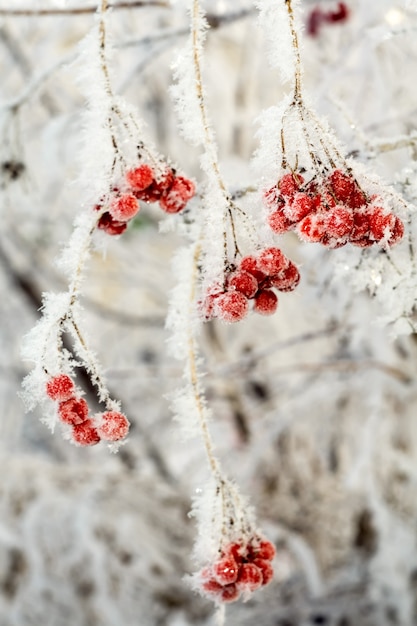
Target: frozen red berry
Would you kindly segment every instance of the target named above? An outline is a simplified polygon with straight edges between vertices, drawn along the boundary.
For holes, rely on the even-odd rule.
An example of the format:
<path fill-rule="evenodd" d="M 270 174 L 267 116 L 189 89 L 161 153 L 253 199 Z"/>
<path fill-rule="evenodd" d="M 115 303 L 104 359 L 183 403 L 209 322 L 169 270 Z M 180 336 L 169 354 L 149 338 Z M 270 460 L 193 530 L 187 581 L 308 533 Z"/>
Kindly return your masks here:
<path fill-rule="evenodd" d="M 237 584 L 238 588 L 242 591 L 248 591 L 252 592 L 262 586 L 263 582 L 263 576 L 261 570 L 253 563 L 243 563 L 240 569 Z"/>
<path fill-rule="evenodd" d="M 233 583 L 237 580 L 239 570 L 238 566 L 236 562 L 233 557 L 228 556 L 224 556 L 218 561 L 214 564 L 212 569 L 213 573 L 213 577 L 222 585 L 227 585 Z"/>
<path fill-rule="evenodd" d="M 355 182 L 351 176 L 340 170 L 334 170 L 329 178 L 330 182 L 337 200 L 344 202 L 348 201 L 355 188 Z"/>
<path fill-rule="evenodd" d="M 386 212 L 382 207 L 374 207 L 369 214 L 369 223 L 371 232 L 374 239 L 378 242 L 385 238 L 388 241 L 392 234 L 396 223 L 396 217 L 392 213 Z"/>
<path fill-rule="evenodd" d="M 349 11 L 347 5 L 343 2 L 339 2 L 337 7 L 334 11 L 330 10 L 326 15 L 326 20 L 329 22 L 334 22 L 345 21 L 349 16 Z"/>
<path fill-rule="evenodd" d="M 304 218 L 307 215 L 314 210 L 315 203 L 313 198 L 309 194 L 301 192 L 295 193 L 295 194 L 290 203 L 287 203 L 284 208 L 284 214 L 289 220 L 293 222 L 297 222 Z"/>
<path fill-rule="evenodd" d="M 275 293 L 271 290 L 264 289 L 259 291 L 255 297 L 254 307 L 254 311 L 263 315 L 269 315 L 273 314 L 276 310 L 278 305 L 278 299 Z"/>
<path fill-rule="evenodd" d="M 74 390 L 74 384 L 72 380 L 68 375 L 64 374 L 60 374 L 49 379 L 46 385 L 46 393 L 50 399 L 60 401 L 68 400 L 73 394 Z"/>
<path fill-rule="evenodd" d="M 257 279 L 258 283 L 260 283 L 266 278 L 266 274 L 258 268 L 258 263 L 256 257 L 251 255 L 242 258 L 239 265 L 240 269 L 245 271 L 252 275 Z"/>
<path fill-rule="evenodd" d="M 262 575 L 262 585 L 265 586 L 273 579 L 274 573 L 270 560 L 256 558 L 253 562 L 258 568 Z"/>
<path fill-rule="evenodd" d="M 297 229 L 300 239 L 309 242 L 320 242 L 323 238 L 326 232 L 326 223 L 325 217 L 321 214 L 310 214 L 303 219 L 298 225 Z"/>
<path fill-rule="evenodd" d="M 179 212 L 184 209 L 187 203 L 195 194 L 195 188 L 193 182 L 181 176 L 177 176 L 174 180 L 172 184 L 166 192 L 161 197 L 159 202 L 162 209 L 167 213 L 174 214 Z"/>
<path fill-rule="evenodd" d="M 357 209 L 365 205 L 367 201 L 366 195 L 356 186 L 355 187 L 352 193 L 346 203 L 349 207 L 353 209 Z"/>
<path fill-rule="evenodd" d="M 236 291 L 228 291 L 218 297 L 215 305 L 215 309 L 218 317 L 224 321 L 229 322 L 236 322 L 242 320 L 246 315 L 248 311 L 248 302 L 246 297 L 242 294 Z"/>
<path fill-rule="evenodd" d="M 141 200 L 148 202 L 155 202 L 160 201 L 161 197 L 165 195 L 168 191 L 174 182 L 174 172 L 170 169 L 169 169 L 160 174 L 152 181 L 151 185 L 142 191 L 135 193 L 136 197 Z"/>
<path fill-rule="evenodd" d="M 298 191 L 305 179 L 299 174 L 295 173 L 290 173 L 283 175 L 278 184 L 279 191 L 283 196 L 292 197 L 296 191 Z"/>
<path fill-rule="evenodd" d="M 300 275 L 297 267 L 291 261 L 288 268 L 276 276 L 270 277 L 270 286 L 279 290 L 279 291 L 286 292 L 293 291 L 299 283 L 300 279 Z"/>
<path fill-rule="evenodd" d="M 77 398 L 73 397 L 59 404 L 58 413 L 60 420 L 65 423 L 74 426 L 82 423 L 86 421 L 88 417 L 88 406 L 86 401 L 82 398 Z"/>
<path fill-rule="evenodd" d="M 92 421 L 91 420 L 87 420 L 82 423 L 73 427 L 72 432 L 72 437 L 74 442 L 81 446 L 89 446 L 97 444 L 100 440 L 100 437 Z"/>
<path fill-rule="evenodd" d="M 227 547 L 225 551 L 225 555 L 228 556 L 233 557 L 237 564 L 240 564 L 242 560 L 244 551 L 244 547 L 239 543 L 232 543 Z"/>
<path fill-rule="evenodd" d="M 395 223 L 391 233 L 391 235 L 387 242 L 390 246 L 394 245 L 399 242 L 402 238 L 404 234 L 404 225 L 400 218 L 396 217 L 395 218 Z"/>
<path fill-rule="evenodd" d="M 289 264 L 287 257 L 283 254 L 281 250 L 275 247 L 270 247 L 261 251 L 257 259 L 257 265 L 258 269 L 268 276 L 272 276 L 276 275 L 287 268 Z"/>
<path fill-rule="evenodd" d="M 115 411 L 109 411 L 102 414 L 97 415 L 94 420 L 95 425 L 100 438 L 106 441 L 117 441 L 124 438 L 128 434 L 129 428 L 129 422 L 126 417 L 126 416 L 119 412 Z"/>
<path fill-rule="evenodd" d="M 228 287 L 231 291 L 233 289 L 241 293 L 248 298 L 253 298 L 258 290 L 258 282 L 254 276 L 248 272 L 240 270 L 231 274 L 228 279 Z"/>
<path fill-rule="evenodd" d="M 152 183 L 154 179 L 154 174 L 152 169 L 148 164 L 143 164 L 138 167 L 126 173 L 126 181 L 133 191 L 142 191 L 149 187 Z"/>
<path fill-rule="evenodd" d="M 223 587 L 222 591 L 220 595 L 222 602 L 229 603 L 236 601 L 239 597 L 240 593 L 236 585 L 237 584 L 231 584 L 224 587 Z"/>
<path fill-rule="evenodd" d="M 277 186 L 276 185 L 271 188 L 263 192 L 263 201 L 266 207 L 272 210 L 276 210 L 277 208 L 281 208 L 284 206 L 285 202 Z"/>
<path fill-rule="evenodd" d="M 293 223 L 288 219 L 284 213 L 282 208 L 276 210 L 269 214 L 267 220 L 268 224 L 272 231 L 276 234 L 282 234 L 288 231 L 291 227 Z"/>
<path fill-rule="evenodd" d="M 213 578 L 209 578 L 209 579 L 205 581 L 201 584 L 201 588 L 206 592 L 209 594 L 215 595 L 219 595 L 222 591 L 224 587 L 223 585 L 219 583 Z"/>
<path fill-rule="evenodd" d="M 360 210 L 362 211 L 353 211 L 353 227 L 352 231 L 350 235 L 350 241 L 353 242 L 360 241 L 368 237 L 370 233 L 370 229 L 369 216 L 366 211 Z"/>
<path fill-rule="evenodd" d="M 113 219 L 119 222 L 127 222 L 135 216 L 139 209 L 139 205 L 138 201 L 134 195 L 130 194 L 124 194 L 119 197 L 113 200 L 109 208 L 109 212 Z"/>
<path fill-rule="evenodd" d="M 327 219 L 327 226 L 326 230 L 328 235 L 337 239 L 348 237 L 352 231 L 354 224 L 354 219 L 352 211 L 350 209 L 338 206 L 329 213 Z"/>
<path fill-rule="evenodd" d="M 115 220 L 109 212 L 105 212 L 100 218 L 97 224 L 97 227 L 112 236 L 116 236 L 122 234 L 127 228 L 127 223 Z"/>
<path fill-rule="evenodd" d="M 276 552 L 275 547 L 270 541 L 266 540 L 261 540 L 258 545 L 252 545 L 252 553 L 254 558 L 264 560 L 271 561 L 274 559 Z"/>

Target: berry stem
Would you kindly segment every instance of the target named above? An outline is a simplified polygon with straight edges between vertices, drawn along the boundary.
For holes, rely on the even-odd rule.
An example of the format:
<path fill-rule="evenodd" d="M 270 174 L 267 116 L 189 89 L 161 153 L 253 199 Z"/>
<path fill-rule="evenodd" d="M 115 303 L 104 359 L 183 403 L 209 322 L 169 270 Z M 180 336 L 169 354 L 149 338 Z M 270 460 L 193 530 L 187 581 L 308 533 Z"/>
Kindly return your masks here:
<path fill-rule="evenodd" d="M 301 77 L 302 73 L 302 69 L 299 45 L 298 36 L 295 26 L 294 14 L 292 4 L 292 0 L 285 0 L 285 3 L 289 18 L 290 27 L 292 39 L 292 43 L 295 57 L 294 80 L 294 92 L 293 103 L 301 105 L 303 100 L 302 95 Z"/>

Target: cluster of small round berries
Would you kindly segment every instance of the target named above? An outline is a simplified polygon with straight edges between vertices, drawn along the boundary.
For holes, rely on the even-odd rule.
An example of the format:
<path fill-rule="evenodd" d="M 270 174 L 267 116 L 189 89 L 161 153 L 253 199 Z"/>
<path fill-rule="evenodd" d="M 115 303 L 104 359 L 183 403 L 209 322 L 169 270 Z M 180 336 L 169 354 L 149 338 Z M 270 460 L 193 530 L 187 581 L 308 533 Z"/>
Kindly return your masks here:
<path fill-rule="evenodd" d="M 166 169 L 162 174 L 158 174 L 148 164 L 143 164 L 127 172 L 121 188 L 115 187 L 112 191 L 112 196 L 108 208 L 101 216 L 97 224 L 98 228 L 110 235 L 120 235 L 126 230 L 128 223 L 139 211 L 139 201 L 150 202 L 158 202 L 163 211 L 170 214 L 174 214 L 183 210 L 188 202 L 195 194 L 195 186 L 191 180 L 179 175 L 171 168 Z M 99 203 L 94 209 L 102 211 L 103 205 Z"/>
<path fill-rule="evenodd" d="M 323 24 L 329 24 L 346 21 L 349 16 L 349 10 L 347 6 L 344 2 L 339 2 L 337 8 L 333 10 L 323 11 L 322 7 L 315 7 L 310 13 L 307 20 L 307 33 L 311 36 L 316 37 L 319 33 L 319 31 Z"/>
<path fill-rule="evenodd" d="M 338 248 L 349 242 L 358 247 L 368 247 L 376 243 L 392 246 L 400 240 L 405 232 L 402 220 L 382 207 L 378 196 L 367 197 L 351 174 L 335 168 L 323 181 L 318 182 L 314 179 L 306 184 L 302 175 L 296 172 L 285 174 L 274 187 L 264 193 L 264 203 L 271 211 L 268 217 L 269 227 L 278 235 L 290 230 L 295 230 L 303 241 L 312 242 L 319 242 L 330 248 Z"/>
<path fill-rule="evenodd" d="M 227 322 L 238 322 L 247 315 L 249 308 L 249 300 L 253 300 L 253 311 L 263 315 L 270 315 L 276 311 L 278 304 L 278 299 L 273 289 L 283 292 L 293 291 L 299 282 L 300 276 L 297 268 L 278 248 L 270 247 L 261 251 L 258 256 L 247 256 L 242 258 L 238 267 L 232 265 L 225 276 L 224 286 L 216 285 L 209 288 L 207 293 L 200 305 L 201 312 L 206 320 L 217 318 Z"/>
<path fill-rule="evenodd" d="M 271 563 L 275 555 L 275 549 L 272 543 L 258 538 L 251 540 L 248 544 L 232 543 L 222 553 L 219 559 L 212 565 L 204 567 L 198 575 L 200 584 L 200 591 L 214 601 L 222 603 L 230 603 L 238 600 L 241 594 L 247 597 L 253 592 L 269 583 L 273 577 L 273 569 Z"/>
<path fill-rule="evenodd" d="M 114 442 L 119 441 L 128 435 L 129 428 L 129 422 L 123 414 L 116 411 L 108 411 L 89 418 L 89 410 L 87 402 L 79 395 L 71 378 L 65 374 L 60 374 L 49 379 L 46 385 L 46 393 L 49 398 L 59 404 L 57 410 L 60 421 L 65 424 L 71 426 L 71 437 L 73 442 L 81 446 L 89 446 L 97 444 L 101 441 Z"/>

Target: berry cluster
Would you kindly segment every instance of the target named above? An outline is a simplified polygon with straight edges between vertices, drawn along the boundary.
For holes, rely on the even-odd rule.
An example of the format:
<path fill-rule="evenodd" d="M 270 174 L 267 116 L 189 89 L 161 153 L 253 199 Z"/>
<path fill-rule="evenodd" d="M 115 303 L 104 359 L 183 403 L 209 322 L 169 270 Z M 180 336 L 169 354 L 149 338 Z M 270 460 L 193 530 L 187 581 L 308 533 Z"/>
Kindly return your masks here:
<path fill-rule="evenodd" d="M 315 7 L 310 13 L 307 20 L 307 33 L 311 36 L 315 37 L 318 36 L 321 26 L 325 24 L 329 24 L 346 21 L 349 16 L 349 11 L 347 5 L 343 2 L 339 2 L 337 8 L 333 10 L 323 11 L 323 9 L 319 7 Z"/>
<path fill-rule="evenodd" d="M 188 202 L 195 194 L 195 187 L 191 180 L 179 175 L 171 167 L 159 174 L 147 164 L 141 164 L 136 168 L 128 171 L 122 184 L 118 187 L 113 187 L 112 196 L 108 204 L 107 209 L 101 216 L 97 224 L 98 228 L 110 235 L 120 235 L 126 230 L 128 222 L 136 215 L 140 208 L 139 201 L 150 202 L 158 202 L 163 211 L 170 214 L 174 214 L 183 210 Z M 101 211 L 104 203 L 100 203 L 94 208 Z"/>
<path fill-rule="evenodd" d="M 87 402 L 79 395 L 71 378 L 65 374 L 60 374 L 49 379 L 46 385 L 46 393 L 48 397 L 58 403 L 57 413 L 61 423 L 71 426 L 71 437 L 73 442 L 81 446 L 95 445 L 102 440 L 109 442 L 121 441 L 129 432 L 129 422 L 123 414 L 116 411 L 108 411 L 89 418 L 89 410 Z"/>
<path fill-rule="evenodd" d="M 349 242 L 358 247 L 368 247 L 376 243 L 392 246 L 400 240 L 405 232 L 402 221 L 383 207 L 380 199 L 376 196 L 369 197 L 365 194 L 351 174 L 335 168 L 326 178 L 318 182 L 315 178 L 306 184 L 302 175 L 296 172 L 285 174 L 274 187 L 264 193 L 264 203 L 271 211 L 268 217 L 269 227 L 278 235 L 290 230 L 295 230 L 303 241 L 312 242 L 319 242 L 330 248 L 338 248 Z"/>
<path fill-rule="evenodd" d="M 271 542 L 256 537 L 246 544 L 238 543 L 232 543 L 223 551 L 220 557 L 214 564 L 204 567 L 199 574 L 200 590 L 203 594 L 218 602 L 229 603 L 238 600 L 241 594 L 247 597 L 253 592 L 263 586 L 267 585 L 273 579 L 273 569 L 271 563 L 275 555 L 275 548 Z"/>
<path fill-rule="evenodd" d="M 277 248 L 271 247 L 261 251 L 258 256 L 247 256 L 242 258 L 238 266 L 230 266 L 226 273 L 223 286 L 215 285 L 208 289 L 206 296 L 200 304 L 200 310 L 206 320 L 217 318 L 227 322 L 237 322 L 245 317 L 249 309 L 249 300 L 253 300 L 253 311 L 263 315 L 270 315 L 276 311 L 278 304 L 278 299 L 273 289 L 284 292 L 292 291 L 298 284 L 300 277 L 297 267 Z"/>

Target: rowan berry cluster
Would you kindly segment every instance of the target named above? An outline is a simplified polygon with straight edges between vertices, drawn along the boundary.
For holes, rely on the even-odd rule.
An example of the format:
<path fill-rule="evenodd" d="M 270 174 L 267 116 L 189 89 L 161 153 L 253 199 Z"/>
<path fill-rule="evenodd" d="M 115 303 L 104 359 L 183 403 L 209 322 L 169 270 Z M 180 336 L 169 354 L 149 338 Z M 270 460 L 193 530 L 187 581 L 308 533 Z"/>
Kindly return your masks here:
<path fill-rule="evenodd" d="M 109 201 L 96 204 L 95 209 L 99 211 L 106 209 L 99 219 L 97 227 L 110 235 L 120 235 L 126 230 L 128 223 L 138 212 L 140 208 L 139 201 L 148 202 L 158 202 L 161 209 L 168 214 L 174 214 L 183 210 L 188 202 L 195 195 L 195 188 L 192 181 L 183 176 L 177 175 L 174 169 L 167 168 L 160 172 L 146 164 L 142 164 L 137 167 L 128 171 L 120 185 L 113 187 Z"/>
<path fill-rule="evenodd" d="M 320 7 L 315 7 L 310 13 L 307 20 L 307 33 L 313 37 L 317 36 L 322 25 L 346 21 L 349 16 L 349 10 L 345 2 L 339 2 L 336 9 L 325 11 Z"/>
<path fill-rule="evenodd" d="M 297 267 L 277 247 L 270 247 L 263 250 L 256 256 L 244 256 L 238 265 L 229 265 L 225 274 L 223 285 L 215 285 L 209 288 L 200 305 L 200 309 L 204 319 L 209 320 L 217 318 L 227 322 L 237 322 L 244 318 L 249 310 L 249 301 L 253 300 L 253 310 L 262 315 L 270 315 L 276 311 L 278 304 L 278 298 L 273 289 L 283 292 L 293 291 L 299 282 L 300 277 Z"/>
<path fill-rule="evenodd" d="M 97 444 L 102 440 L 108 442 L 114 442 L 119 441 L 127 436 L 129 429 L 129 423 L 126 417 L 117 411 L 107 411 L 90 417 L 88 403 L 79 395 L 72 379 L 67 374 L 59 374 L 46 381 L 46 394 L 52 400 L 57 402 L 57 411 L 59 419 L 62 423 L 71 427 L 70 434 L 72 441 L 81 446 L 89 446 Z"/>
<path fill-rule="evenodd" d="M 204 567 L 198 575 L 200 592 L 216 602 L 223 603 L 230 603 L 236 601 L 243 594 L 246 598 L 253 592 L 269 583 L 273 577 L 273 569 L 271 563 L 275 555 L 275 549 L 272 543 L 266 540 L 256 537 L 247 543 L 232 543 L 223 551 L 220 557 L 214 564 Z"/>
<path fill-rule="evenodd" d="M 269 210 L 268 223 L 274 233 L 280 234 L 294 229 L 302 240 L 308 242 L 318 242 L 330 248 L 337 248 L 349 243 L 359 247 L 368 247 L 377 244 L 392 246 L 403 237 L 404 229 L 402 220 L 384 208 L 381 198 L 374 196 L 369 197 L 361 188 L 351 173 L 336 169 L 324 178 L 315 177 L 306 183 L 301 173 L 293 172 L 283 175 L 277 185 L 264 192 L 264 202 Z"/>

